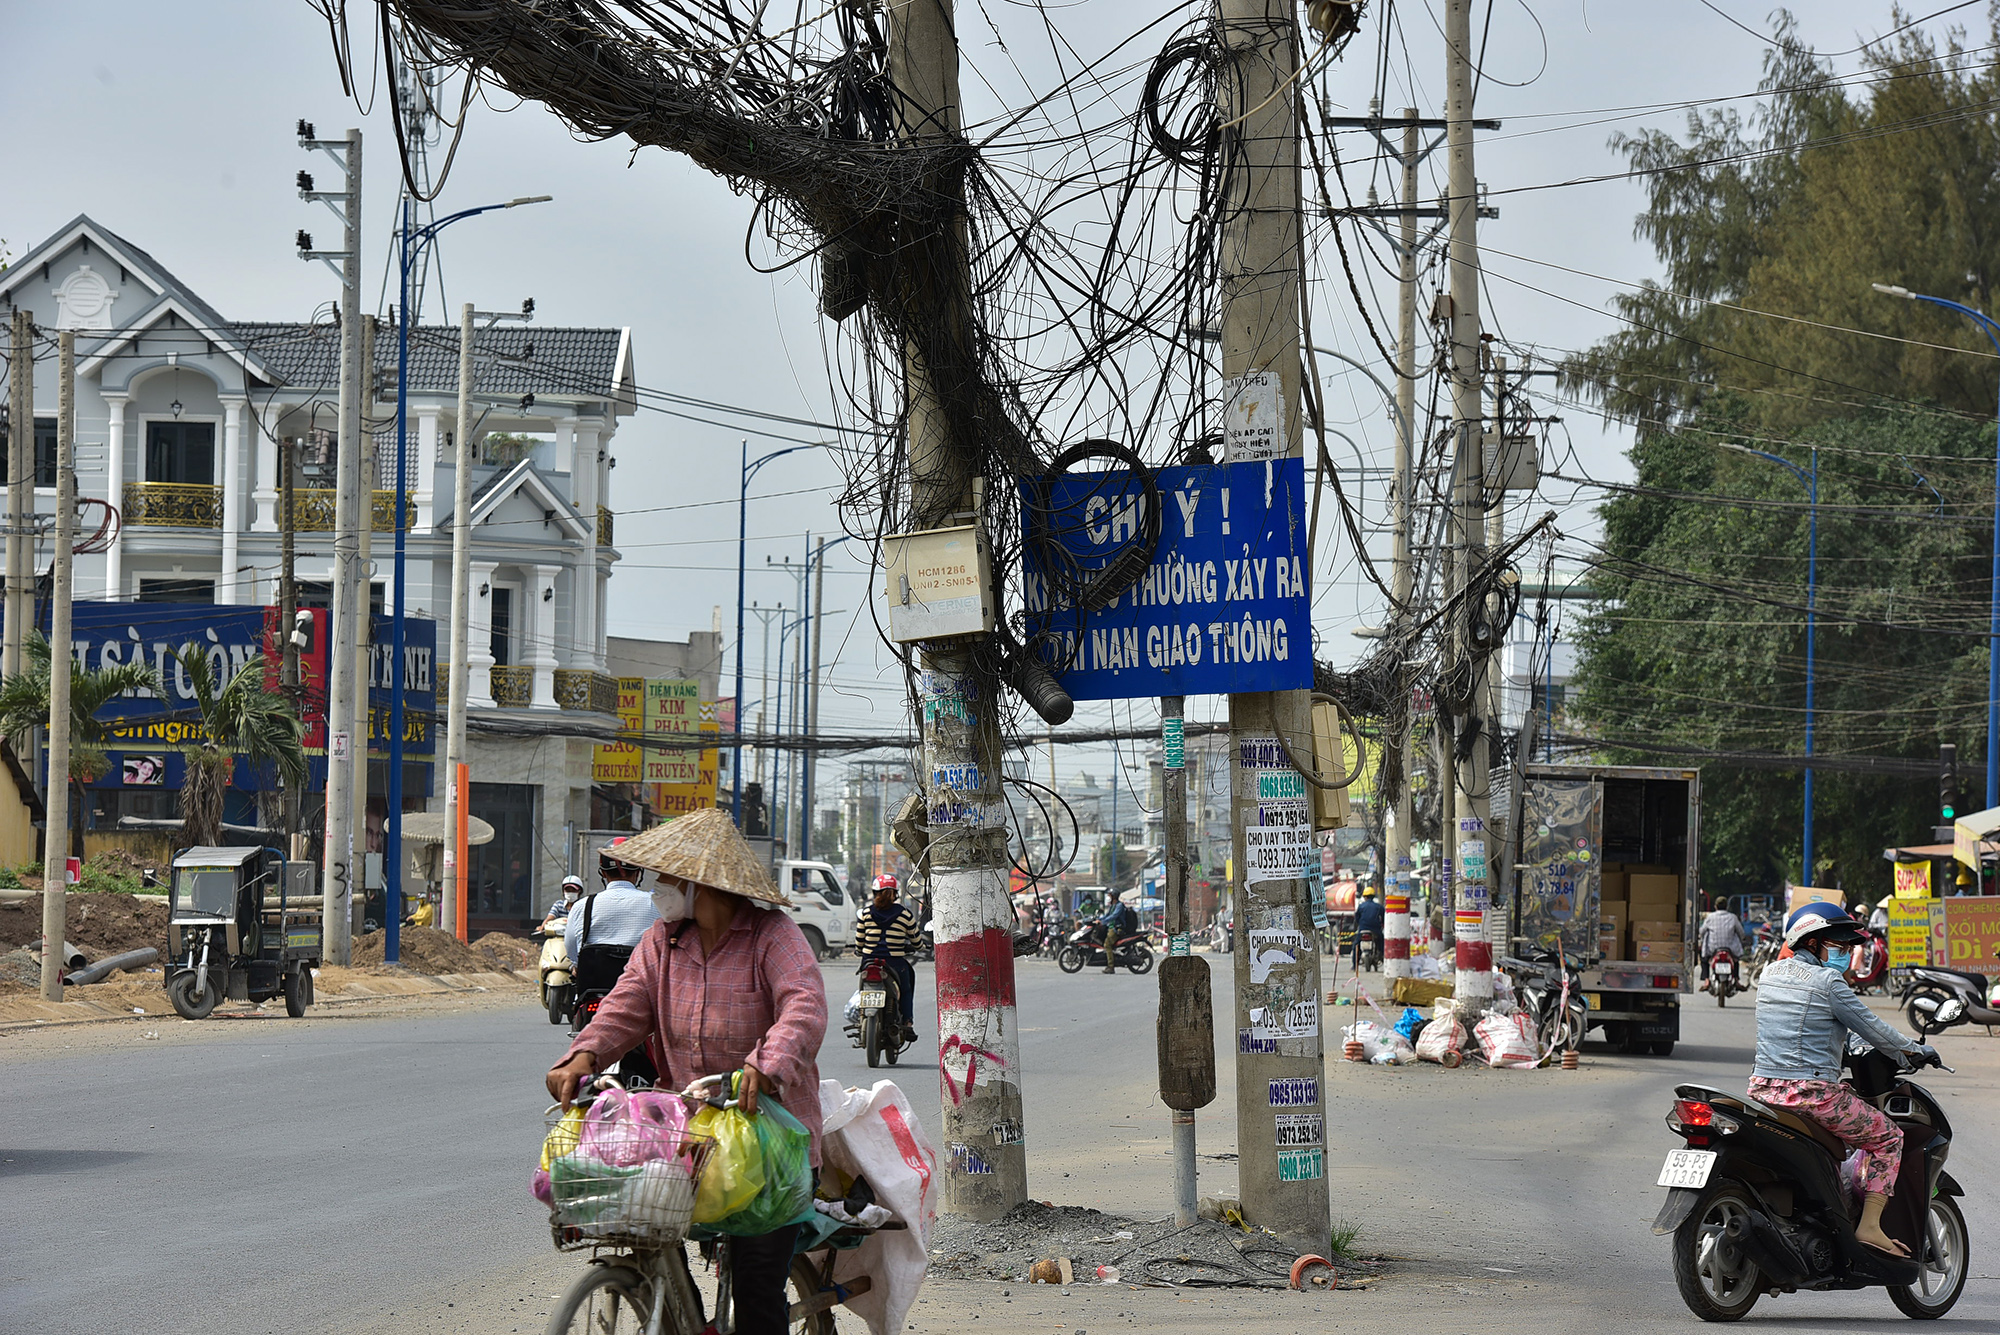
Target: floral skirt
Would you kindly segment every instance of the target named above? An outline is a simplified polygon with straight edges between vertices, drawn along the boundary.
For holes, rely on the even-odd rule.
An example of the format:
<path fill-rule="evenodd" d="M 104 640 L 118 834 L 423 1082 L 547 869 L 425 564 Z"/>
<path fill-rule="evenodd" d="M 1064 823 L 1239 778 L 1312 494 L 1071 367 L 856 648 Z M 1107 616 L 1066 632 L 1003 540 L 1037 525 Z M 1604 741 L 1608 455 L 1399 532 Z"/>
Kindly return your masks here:
<path fill-rule="evenodd" d="M 1901 1156 L 1903 1133 L 1887 1116 L 1840 1083 L 1809 1079 L 1774 1079 L 1753 1076 L 1746 1091 L 1753 1100 L 1800 1113 L 1837 1135 L 1842 1141 L 1863 1154 L 1860 1173 L 1863 1192 L 1892 1196 Z"/>

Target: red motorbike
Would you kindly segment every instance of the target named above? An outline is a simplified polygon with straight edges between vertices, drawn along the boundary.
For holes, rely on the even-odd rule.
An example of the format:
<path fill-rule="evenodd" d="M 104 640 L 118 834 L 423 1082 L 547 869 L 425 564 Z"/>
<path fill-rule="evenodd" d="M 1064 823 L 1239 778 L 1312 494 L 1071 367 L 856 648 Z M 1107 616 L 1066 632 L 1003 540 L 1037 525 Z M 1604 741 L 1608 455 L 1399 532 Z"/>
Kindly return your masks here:
<path fill-rule="evenodd" d="M 1725 1006 L 1727 998 L 1742 990 L 1742 984 L 1738 960 L 1735 953 L 1727 949 L 1718 949 L 1710 961 L 1707 978 L 1702 987 L 1714 995 L 1719 1007 Z"/>

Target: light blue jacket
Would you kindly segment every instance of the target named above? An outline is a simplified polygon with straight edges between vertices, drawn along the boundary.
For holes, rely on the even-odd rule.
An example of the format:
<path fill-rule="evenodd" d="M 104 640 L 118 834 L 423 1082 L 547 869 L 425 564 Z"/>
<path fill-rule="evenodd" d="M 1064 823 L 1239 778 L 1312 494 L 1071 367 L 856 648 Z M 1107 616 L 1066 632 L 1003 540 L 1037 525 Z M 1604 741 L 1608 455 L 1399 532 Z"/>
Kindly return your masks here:
<path fill-rule="evenodd" d="M 1757 1039 L 1753 1076 L 1775 1079 L 1839 1080 L 1847 1033 L 1851 1031 L 1876 1048 L 1887 1051 L 1914 1051 L 1918 1045 L 1878 1018 L 1853 992 L 1839 973 L 1807 956 L 1795 955 L 1767 965 L 1757 981 Z"/>

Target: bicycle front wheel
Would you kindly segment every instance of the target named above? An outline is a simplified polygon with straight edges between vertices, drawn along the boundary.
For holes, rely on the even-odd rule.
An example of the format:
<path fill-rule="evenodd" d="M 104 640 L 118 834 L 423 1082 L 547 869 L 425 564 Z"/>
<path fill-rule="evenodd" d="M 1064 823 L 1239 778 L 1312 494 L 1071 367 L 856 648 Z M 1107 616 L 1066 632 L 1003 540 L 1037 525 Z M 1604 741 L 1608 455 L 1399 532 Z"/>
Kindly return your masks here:
<path fill-rule="evenodd" d="M 594 1264 L 569 1287 L 550 1318 L 546 1335 L 643 1335 L 651 1316 L 652 1281 L 629 1267 Z"/>

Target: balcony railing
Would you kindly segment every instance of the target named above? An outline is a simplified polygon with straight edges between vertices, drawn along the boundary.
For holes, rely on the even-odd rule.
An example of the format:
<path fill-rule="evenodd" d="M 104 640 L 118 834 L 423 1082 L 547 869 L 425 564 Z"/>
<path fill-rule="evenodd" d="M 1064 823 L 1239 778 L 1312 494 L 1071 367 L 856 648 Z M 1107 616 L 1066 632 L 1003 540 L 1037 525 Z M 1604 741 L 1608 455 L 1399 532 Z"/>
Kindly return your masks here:
<path fill-rule="evenodd" d="M 618 686 L 616 678 L 588 670 L 558 669 L 554 671 L 554 695 L 560 709 L 595 712 L 612 715 L 617 714 Z"/>
<path fill-rule="evenodd" d="M 326 488 L 294 489 L 292 497 L 292 526 L 295 532 L 328 532 L 333 530 L 336 510 L 336 491 Z M 376 490 L 371 493 L 372 528 L 376 532 L 394 532 L 394 490 Z M 414 498 L 405 497 L 405 531 L 414 530 L 417 510 Z"/>
<path fill-rule="evenodd" d="M 490 692 L 497 706 L 504 708 L 527 709 L 532 707 L 534 668 L 530 666 L 495 665 L 490 668 Z"/>
<path fill-rule="evenodd" d="M 125 485 L 122 518 L 124 525 L 218 529 L 223 525 L 223 490 L 220 486 L 150 482 L 135 482 Z"/>
<path fill-rule="evenodd" d="M 609 547 L 614 546 L 614 513 L 607 507 L 600 505 L 597 509 L 597 540 L 599 545 Z"/>

